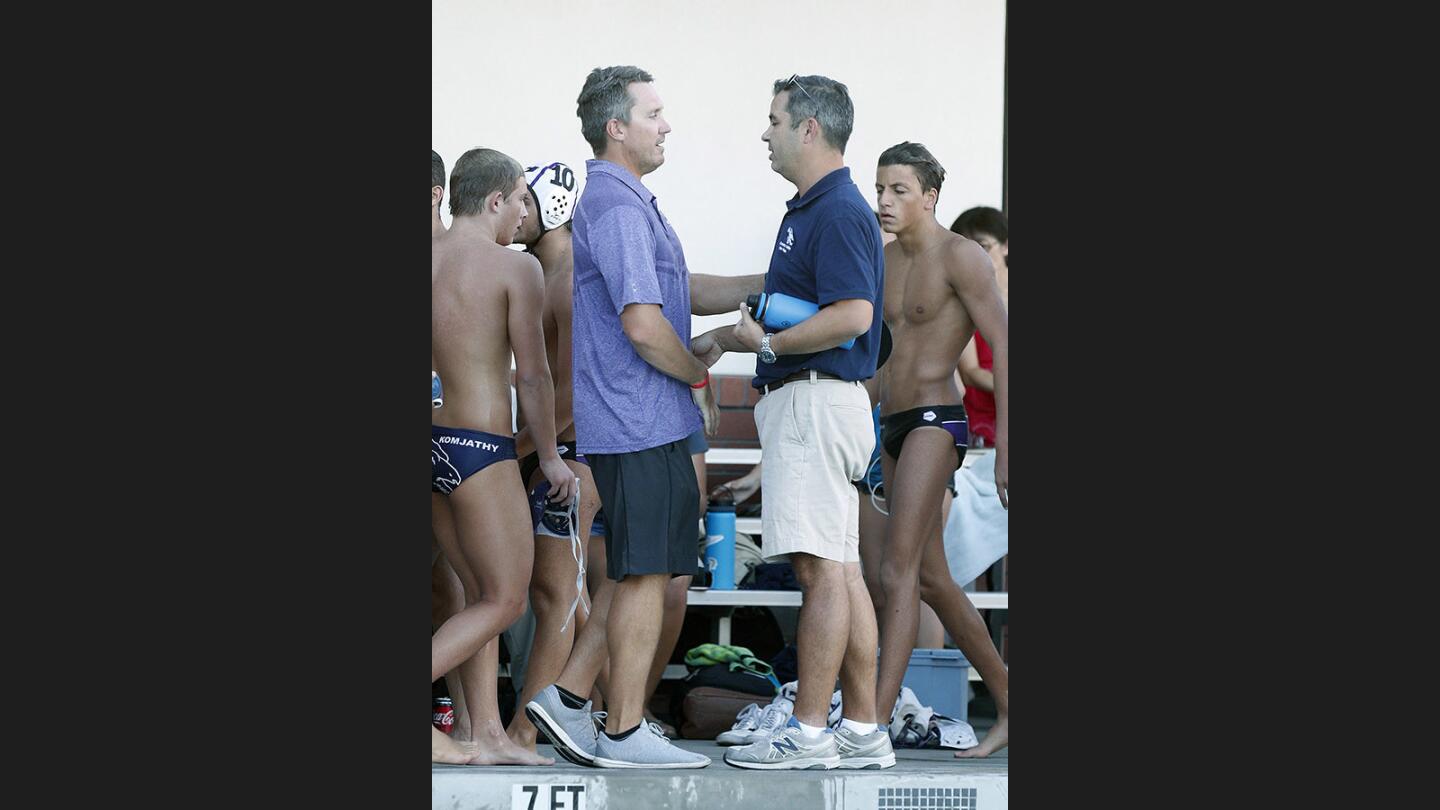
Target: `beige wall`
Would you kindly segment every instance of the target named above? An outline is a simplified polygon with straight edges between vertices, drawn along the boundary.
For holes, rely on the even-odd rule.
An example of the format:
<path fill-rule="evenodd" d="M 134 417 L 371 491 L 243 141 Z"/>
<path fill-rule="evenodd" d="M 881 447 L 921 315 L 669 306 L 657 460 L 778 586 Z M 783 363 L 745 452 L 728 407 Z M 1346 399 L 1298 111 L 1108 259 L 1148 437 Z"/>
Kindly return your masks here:
<path fill-rule="evenodd" d="M 936 215 L 946 225 L 971 205 L 1001 206 L 1005 0 L 909 0 L 891 3 L 849 0 L 731 0 L 724 2 L 533 0 L 529 3 L 434 0 L 432 7 L 432 144 L 450 168 L 462 152 L 481 145 L 502 150 L 526 165 L 560 159 L 581 174 L 591 151 L 580 135 L 574 102 L 590 68 L 631 63 L 652 72 L 673 131 L 667 138 L 666 164 L 645 179 L 681 238 L 692 273 L 742 274 L 765 271 L 782 214 L 795 188 L 770 170 L 760 134 L 766 126 L 771 82 L 796 72 L 824 74 L 847 84 L 856 107 L 855 127 L 845 153 L 855 181 L 872 205 L 875 162 L 881 150 L 906 139 L 923 142 L 948 171 Z M 754 356 L 730 354 L 716 368 L 716 373 L 750 373 Z M 697 331 L 734 320 L 733 315 L 695 318 Z M 448 223 L 448 190 L 441 217 Z"/>

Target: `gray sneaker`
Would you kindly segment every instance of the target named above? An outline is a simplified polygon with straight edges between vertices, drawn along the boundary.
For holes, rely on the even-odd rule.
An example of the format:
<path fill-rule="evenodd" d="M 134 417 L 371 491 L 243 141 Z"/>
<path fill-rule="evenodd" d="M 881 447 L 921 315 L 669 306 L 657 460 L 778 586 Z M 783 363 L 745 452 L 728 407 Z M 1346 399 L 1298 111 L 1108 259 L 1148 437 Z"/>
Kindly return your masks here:
<path fill-rule="evenodd" d="M 880 769 L 894 766 L 896 762 L 888 732 L 879 728 L 868 734 L 862 735 L 841 726 L 834 733 L 840 761 L 836 767 L 843 769 Z"/>
<path fill-rule="evenodd" d="M 801 731 L 793 721 L 772 737 L 738 748 L 728 749 L 724 756 L 725 763 L 737 767 L 751 769 L 832 769 L 839 766 L 840 760 L 834 733 L 826 730 L 817 742 L 806 742 Z"/>
<path fill-rule="evenodd" d="M 604 768 L 647 768 L 666 769 L 703 768 L 711 763 L 710 757 L 677 747 L 662 734 L 656 723 L 642 722 L 639 728 L 623 740 L 617 741 L 602 733 L 597 739 L 593 765 Z"/>
<path fill-rule="evenodd" d="M 750 734 L 756 729 L 762 712 L 757 703 L 751 703 L 744 707 L 737 717 L 736 721 L 731 729 L 720 733 L 715 740 L 718 745 L 725 746 L 750 743 Z"/>
<path fill-rule="evenodd" d="M 740 740 L 737 744 L 746 745 L 768 740 L 784 728 L 793 715 L 793 705 L 787 700 L 778 700 L 766 706 L 757 719 L 755 727 L 744 739 Z"/>
<path fill-rule="evenodd" d="M 594 767 L 595 763 L 597 740 L 597 730 L 591 711 L 591 702 L 587 701 L 582 709 L 571 709 L 564 704 L 556 687 L 552 684 L 537 694 L 525 707 L 526 715 L 541 733 L 564 758 L 575 764 Z"/>

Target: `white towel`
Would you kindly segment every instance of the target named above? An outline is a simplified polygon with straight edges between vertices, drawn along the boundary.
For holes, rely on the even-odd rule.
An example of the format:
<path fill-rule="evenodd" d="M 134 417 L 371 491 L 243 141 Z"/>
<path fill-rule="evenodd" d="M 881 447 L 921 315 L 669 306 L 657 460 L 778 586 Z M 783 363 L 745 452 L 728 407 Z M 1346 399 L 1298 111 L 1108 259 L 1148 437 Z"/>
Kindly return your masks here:
<path fill-rule="evenodd" d="M 994 450 L 980 455 L 972 465 L 962 468 L 955 473 L 956 493 L 943 534 L 946 557 L 953 579 L 963 586 L 971 582 L 1008 552 L 1008 512 L 999 501 L 994 480 Z"/>

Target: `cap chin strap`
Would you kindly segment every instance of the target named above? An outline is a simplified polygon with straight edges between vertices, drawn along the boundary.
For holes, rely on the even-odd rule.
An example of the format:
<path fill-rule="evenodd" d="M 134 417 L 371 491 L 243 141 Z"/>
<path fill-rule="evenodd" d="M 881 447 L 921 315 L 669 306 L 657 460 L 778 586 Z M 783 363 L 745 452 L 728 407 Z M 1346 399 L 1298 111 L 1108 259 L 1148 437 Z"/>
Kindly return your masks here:
<path fill-rule="evenodd" d="M 532 197 L 539 220 L 540 232 L 541 237 L 551 229 L 546 227 L 544 220 L 544 216 L 538 196 L 534 190 L 534 183 L 539 181 L 544 176 L 546 171 L 556 167 L 560 163 L 556 162 L 552 163 L 540 169 L 534 180 L 527 182 L 527 187 Z"/>
<path fill-rule="evenodd" d="M 536 241 L 547 233 L 549 229 L 545 226 L 544 215 L 541 210 L 540 203 L 532 185 L 526 185 L 535 205 L 537 220 L 540 229 L 539 236 Z"/>
<path fill-rule="evenodd" d="M 580 482 L 577 478 L 575 482 L 575 488 L 567 508 L 572 555 L 577 564 L 576 589 L 576 595 L 567 613 L 567 617 L 561 629 L 562 633 L 566 630 L 578 607 L 584 599 L 584 586 L 585 566 L 583 556 L 583 547 L 578 534 L 578 505 L 580 490 Z M 590 604 L 586 603 L 587 615 L 590 609 Z"/>
<path fill-rule="evenodd" d="M 870 487 L 869 497 L 873 508 L 878 512 L 888 517 L 890 513 L 881 507 L 876 498 L 876 491 L 883 487 L 883 480 L 879 486 Z M 871 469 L 881 461 L 878 455 L 867 468 L 864 477 L 867 481 L 870 477 Z M 888 503 L 888 499 L 885 499 Z"/>

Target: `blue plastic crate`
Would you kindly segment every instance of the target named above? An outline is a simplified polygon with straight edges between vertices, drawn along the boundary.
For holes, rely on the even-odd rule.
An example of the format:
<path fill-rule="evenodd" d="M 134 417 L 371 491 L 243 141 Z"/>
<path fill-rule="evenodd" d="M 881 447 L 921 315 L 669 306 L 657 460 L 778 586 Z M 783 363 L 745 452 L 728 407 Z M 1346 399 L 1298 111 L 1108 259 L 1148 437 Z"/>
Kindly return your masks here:
<path fill-rule="evenodd" d="M 912 689 L 922 704 L 932 707 L 937 713 L 968 722 L 968 692 L 969 662 L 959 650 L 943 649 L 915 649 L 901 684 Z"/>

